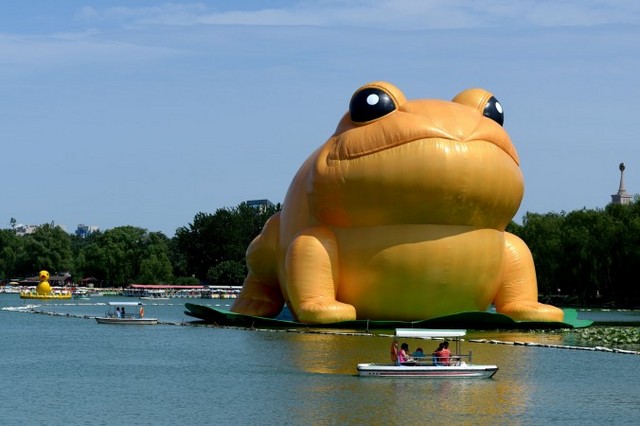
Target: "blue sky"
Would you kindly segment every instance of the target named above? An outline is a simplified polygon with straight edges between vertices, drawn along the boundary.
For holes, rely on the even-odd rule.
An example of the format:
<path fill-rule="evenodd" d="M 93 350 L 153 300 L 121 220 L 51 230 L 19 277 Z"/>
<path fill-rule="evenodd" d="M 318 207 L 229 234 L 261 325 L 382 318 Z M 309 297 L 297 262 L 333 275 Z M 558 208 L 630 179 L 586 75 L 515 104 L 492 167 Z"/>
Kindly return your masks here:
<path fill-rule="evenodd" d="M 640 192 L 640 3 L 636 1 L 544 1 L 526 0 L 444 1 L 418 0 L 360 1 L 200 1 L 196 2 L 33 0 L 0 3 L 0 136 L 2 143 L 2 182 L 0 189 L 0 228 L 8 228 L 11 217 L 21 223 L 34 225 L 53 222 L 72 232 L 81 223 L 107 229 L 128 224 L 173 236 L 176 229 L 189 224 L 197 212 L 210 212 L 258 197 L 281 203 L 292 177 L 305 158 L 332 134 L 355 89 L 372 80 L 387 80 L 398 86 L 408 98 L 451 98 L 468 87 L 482 87 L 493 92 L 505 108 L 505 125 L 519 153 L 525 180 L 525 195 L 516 222 L 527 212 L 545 213 L 605 207 L 619 187 L 619 162 L 626 162 L 625 185 L 629 193 Z"/>

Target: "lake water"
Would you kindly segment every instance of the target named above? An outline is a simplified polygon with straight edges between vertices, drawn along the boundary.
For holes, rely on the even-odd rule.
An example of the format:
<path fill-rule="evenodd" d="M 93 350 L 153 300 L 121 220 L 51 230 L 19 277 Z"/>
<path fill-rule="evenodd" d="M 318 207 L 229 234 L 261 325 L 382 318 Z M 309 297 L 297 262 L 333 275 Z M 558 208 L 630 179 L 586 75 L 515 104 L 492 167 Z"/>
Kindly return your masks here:
<path fill-rule="evenodd" d="M 465 342 L 464 348 L 473 350 L 474 362 L 496 364 L 501 368 L 492 380 L 434 380 L 356 377 L 356 363 L 387 360 L 390 341 L 387 337 L 201 327 L 187 325 L 194 319 L 183 314 L 185 298 L 146 304 L 146 316 L 156 316 L 162 321 L 186 325 L 130 326 L 99 325 L 89 317 L 105 313 L 105 301 L 123 299 L 107 297 L 43 304 L 39 309 L 59 315 L 42 315 L 19 311 L 30 302 L 20 300 L 18 295 L 0 293 L 0 325 L 2 332 L 0 347 L 0 422 L 5 425 L 111 425 L 230 424 L 271 425 L 420 424 L 502 424 L 506 425 L 573 424 L 640 424 L 640 355 L 529 346 L 515 346 Z M 476 332 L 470 338 L 563 344 L 560 333 Z M 419 345 L 430 351 L 435 342 L 408 341 L 412 350 Z M 193 303 L 225 306 L 223 301 L 189 299 Z M 79 318 L 65 315 L 87 315 Z"/>

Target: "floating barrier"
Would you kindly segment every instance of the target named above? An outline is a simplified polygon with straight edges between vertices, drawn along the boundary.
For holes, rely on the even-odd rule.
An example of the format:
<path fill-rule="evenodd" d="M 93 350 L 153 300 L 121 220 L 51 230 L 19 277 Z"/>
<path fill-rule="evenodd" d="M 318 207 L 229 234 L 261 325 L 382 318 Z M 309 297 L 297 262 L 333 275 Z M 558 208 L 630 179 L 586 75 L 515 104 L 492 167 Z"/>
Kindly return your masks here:
<path fill-rule="evenodd" d="M 614 348 L 610 348 L 602 346 L 589 347 L 583 346 L 550 344 L 530 342 L 509 341 L 505 341 L 481 339 L 470 339 L 469 342 L 474 343 L 496 344 L 503 345 L 513 345 L 538 347 L 573 350 L 582 350 L 593 351 L 608 352 L 628 354 L 636 355 L 640 355 L 640 351 L 636 351 Z"/>
<path fill-rule="evenodd" d="M 267 332 L 280 332 L 333 335 L 379 337 L 388 337 L 393 335 L 379 333 L 332 330 L 315 330 L 306 328 L 302 329 L 296 328 L 266 328 L 244 327 L 233 326 L 181 321 L 182 322 L 158 321 L 160 325 L 201 327 L 214 328 L 234 329 Z M 640 355 L 640 351 L 627 350 L 623 349 L 600 346 L 591 347 L 583 346 L 550 344 L 518 341 L 504 341 L 492 339 L 466 339 L 471 343 L 534 347 L 570 350 L 580 350 L 587 351 L 606 352 L 630 355 Z M 87 319 L 91 319 L 95 320 L 96 316 L 81 315 L 65 313 L 51 312 L 39 310 L 37 305 L 27 305 L 19 307 L 6 307 L 2 310 L 72 318 Z"/>

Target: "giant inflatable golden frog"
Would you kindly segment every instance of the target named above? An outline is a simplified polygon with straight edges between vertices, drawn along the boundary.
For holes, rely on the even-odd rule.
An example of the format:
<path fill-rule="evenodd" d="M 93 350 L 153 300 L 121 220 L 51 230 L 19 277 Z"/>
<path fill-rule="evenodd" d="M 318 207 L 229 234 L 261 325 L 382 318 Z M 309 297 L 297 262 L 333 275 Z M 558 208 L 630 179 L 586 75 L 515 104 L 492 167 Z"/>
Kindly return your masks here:
<path fill-rule="evenodd" d="M 485 310 L 493 303 L 497 311 L 520 321 L 563 321 L 563 311 L 537 302 L 536 275 L 531 253 L 522 240 L 504 230 L 520 206 L 523 193 L 523 180 L 516 151 L 502 125 L 503 109 L 492 94 L 482 89 L 467 89 L 451 100 L 407 100 L 398 88 L 387 82 L 375 82 L 359 88 L 351 98 L 349 112 L 342 118 L 334 134 L 304 162 L 291 184 L 280 212 L 272 216 L 247 250 L 248 277 L 231 310 L 238 313 L 267 317 L 277 316 L 285 302 L 299 322 L 320 324 L 359 319 L 413 321 L 469 311 Z"/>

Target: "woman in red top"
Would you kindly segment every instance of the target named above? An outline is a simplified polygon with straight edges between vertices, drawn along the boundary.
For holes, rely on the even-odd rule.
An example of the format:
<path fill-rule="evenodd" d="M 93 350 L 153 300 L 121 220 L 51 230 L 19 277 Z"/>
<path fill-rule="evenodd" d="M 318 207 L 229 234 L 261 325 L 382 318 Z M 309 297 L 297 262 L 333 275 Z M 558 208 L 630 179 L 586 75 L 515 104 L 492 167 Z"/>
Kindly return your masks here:
<path fill-rule="evenodd" d="M 442 348 L 439 352 L 439 361 L 441 365 L 449 366 L 450 362 L 451 352 L 448 348 L 449 347 L 449 343 L 450 342 L 447 341 L 443 342 Z"/>

